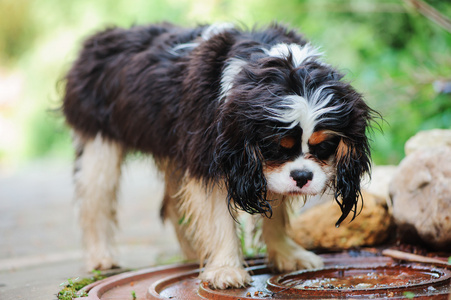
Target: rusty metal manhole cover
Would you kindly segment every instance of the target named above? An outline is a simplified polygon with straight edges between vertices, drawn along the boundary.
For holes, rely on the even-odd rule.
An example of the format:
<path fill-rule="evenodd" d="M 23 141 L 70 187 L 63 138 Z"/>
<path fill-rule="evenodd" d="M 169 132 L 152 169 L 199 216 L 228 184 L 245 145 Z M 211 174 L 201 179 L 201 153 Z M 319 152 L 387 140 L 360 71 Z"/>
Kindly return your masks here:
<path fill-rule="evenodd" d="M 438 269 L 421 266 L 412 266 L 396 265 L 394 266 L 362 267 L 341 267 L 327 268 L 315 271 L 301 271 L 278 276 L 271 277 L 268 282 L 268 289 L 293 295 L 309 295 L 321 297 L 329 297 L 348 298 L 354 296 L 386 297 L 403 296 L 403 292 L 413 292 L 420 295 L 426 291 L 433 292 L 443 287 L 448 288 L 451 276 L 451 272 L 445 269 Z"/>
<path fill-rule="evenodd" d="M 415 298 L 433 299 L 447 299 L 450 292 L 451 270 L 422 265 L 398 265 L 391 258 L 378 256 L 358 256 L 347 253 L 321 255 L 325 262 L 325 268 L 320 270 L 302 271 L 279 275 L 275 274 L 260 260 L 249 260 L 247 269 L 252 276 L 253 281 L 250 287 L 239 289 L 215 290 L 211 289 L 197 278 L 199 273 L 198 265 L 194 264 L 175 265 L 148 269 L 120 274 L 95 283 L 85 288 L 88 295 L 85 299 L 93 300 L 102 299 L 133 299 L 132 293 L 138 299 L 278 299 L 351 298 L 370 298 L 374 299 L 387 298 L 403 298 L 404 292 L 414 293 Z"/>

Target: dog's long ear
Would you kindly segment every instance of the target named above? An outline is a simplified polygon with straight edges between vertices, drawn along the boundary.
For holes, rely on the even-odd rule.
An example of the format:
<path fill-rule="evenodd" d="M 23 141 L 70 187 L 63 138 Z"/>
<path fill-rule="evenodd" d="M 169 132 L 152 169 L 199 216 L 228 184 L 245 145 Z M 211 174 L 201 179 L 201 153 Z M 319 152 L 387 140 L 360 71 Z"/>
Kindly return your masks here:
<path fill-rule="evenodd" d="M 219 177 L 224 181 L 228 195 L 227 197 L 228 201 L 229 209 L 241 209 L 251 214 L 263 214 L 270 218 L 272 212 L 271 207 L 267 200 L 267 182 L 263 172 L 263 158 L 258 144 L 240 136 L 240 130 L 233 130 L 234 126 L 226 126 L 223 132 L 218 138 L 215 153 L 216 167 L 220 170 Z"/>
<path fill-rule="evenodd" d="M 340 207 L 342 214 L 336 224 L 337 228 L 348 215 L 353 210 L 353 217 L 351 221 L 355 218 L 358 208 L 358 202 L 362 197 L 360 184 L 362 176 L 370 171 L 371 167 L 370 149 L 368 139 L 365 134 L 366 127 L 368 120 L 363 120 L 364 124 L 360 129 L 360 134 L 354 135 L 352 140 L 349 138 L 343 137 L 338 146 L 336 154 L 336 164 L 335 195 L 335 199 Z"/>

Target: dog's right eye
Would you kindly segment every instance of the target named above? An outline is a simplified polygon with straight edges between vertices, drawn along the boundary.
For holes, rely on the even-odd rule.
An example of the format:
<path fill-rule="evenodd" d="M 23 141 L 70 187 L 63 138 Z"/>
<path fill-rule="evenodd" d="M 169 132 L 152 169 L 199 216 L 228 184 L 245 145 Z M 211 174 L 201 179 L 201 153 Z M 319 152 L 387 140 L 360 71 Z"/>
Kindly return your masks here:
<path fill-rule="evenodd" d="M 265 159 L 274 162 L 278 163 L 282 163 L 292 159 L 299 155 L 301 144 L 300 140 L 290 135 L 286 135 L 284 136 L 279 136 L 272 140 L 270 144 L 266 144 L 262 149 Z"/>

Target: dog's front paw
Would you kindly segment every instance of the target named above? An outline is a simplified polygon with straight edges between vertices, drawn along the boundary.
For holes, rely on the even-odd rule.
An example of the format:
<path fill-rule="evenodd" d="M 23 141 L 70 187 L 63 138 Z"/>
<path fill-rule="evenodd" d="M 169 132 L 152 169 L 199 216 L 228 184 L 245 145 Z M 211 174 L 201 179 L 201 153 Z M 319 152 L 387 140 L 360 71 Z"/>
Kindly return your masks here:
<path fill-rule="evenodd" d="M 102 256 L 100 255 L 92 256 L 88 257 L 87 261 L 86 262 L 86 267 L 88 271 L 97 270 L 105 270 L 114 269 L 119 267 L 119 265 L 113 257 L 114 256 L 108 255 L 110 254 L 106 254 Z"/>
<path fill-rule="evenodd" d="M 277 271 L 282 272 L 289 272 L 301 269 L 314 269 L 321 268 L 324 266 L 322 258 L 312 252 L 306 250 L 299 246 L 290 245 L 287 249 L 279 249 L 270 254 L 268 258 L 271 266 L 273 266 Z"/>
<path fill-rule="evenodd" d="M 252 280 L 250 275 L 241 267 L 234 267 L 228 266 L 216 267 L 212 266 L 212 267 L 207 266 L 203 273 L 200 275 L 200 279 L 205 282 L 208 282 L 209 286 L 215 289 L 238 288 L 248 286 Z"/>

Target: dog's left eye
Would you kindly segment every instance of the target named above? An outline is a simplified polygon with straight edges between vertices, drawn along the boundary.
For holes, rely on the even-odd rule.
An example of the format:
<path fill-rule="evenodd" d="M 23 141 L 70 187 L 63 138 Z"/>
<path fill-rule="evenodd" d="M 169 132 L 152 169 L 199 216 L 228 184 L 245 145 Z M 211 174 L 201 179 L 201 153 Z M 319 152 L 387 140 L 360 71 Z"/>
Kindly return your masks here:
<path fill-rule="evenodd" d="M 334 154 L 338 146 L 340 138 L 336 137 L 331 139 L 327 140 L 315 145 L 310 145 L 310 150 L 311 154 L 315 155 L 317 158 L 321 160 L 325 160 L 329 158 L 330 156 Z"/>

